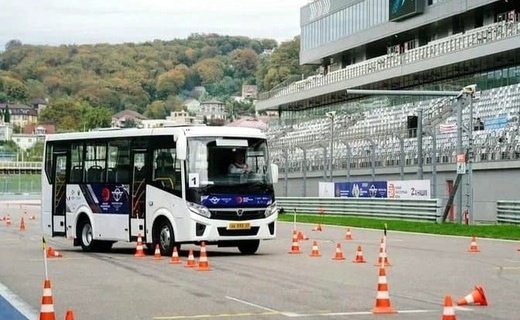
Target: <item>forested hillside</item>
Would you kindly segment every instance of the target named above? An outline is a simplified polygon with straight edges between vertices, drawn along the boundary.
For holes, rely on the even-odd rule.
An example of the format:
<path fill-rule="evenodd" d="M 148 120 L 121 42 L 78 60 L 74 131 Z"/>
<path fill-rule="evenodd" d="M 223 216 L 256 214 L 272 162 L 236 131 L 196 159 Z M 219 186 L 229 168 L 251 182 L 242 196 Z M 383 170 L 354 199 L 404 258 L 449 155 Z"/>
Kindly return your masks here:
<path fill-rule="evenodd" d="M 213 34 L 194 34 L 185 39 L 139 43 L 83 45 L 43 46 L 26 45 L 16 39 L 6 44 L 5 51 L 0 54 L 0 102 L 6 101 L 28 103 L 35 98 L 48 98 L 50 106 L 40 121 L 54 122 L 63 129 L 75 129 L 78 124 L 77 118 L 80 113 L 98 113 L 91 118 L 102 117 L 126 109 L 135 110 L 151 118 L 162 118 L 172 110 L 181 109 L 183 100 L 193 95 L 193 88 L 203 86 L 208 94 L 201 99 L 218 99 L 231 105 L 230 96 L 240 95 L 242 84 L 257 84 L 260 91 L 269 90 L 291 77 L 311 74 L 313 67 L 300 68 L 298 60 L 299 48 L 299 38 L 277 45 L 276 40 L 225 36 Z"/>

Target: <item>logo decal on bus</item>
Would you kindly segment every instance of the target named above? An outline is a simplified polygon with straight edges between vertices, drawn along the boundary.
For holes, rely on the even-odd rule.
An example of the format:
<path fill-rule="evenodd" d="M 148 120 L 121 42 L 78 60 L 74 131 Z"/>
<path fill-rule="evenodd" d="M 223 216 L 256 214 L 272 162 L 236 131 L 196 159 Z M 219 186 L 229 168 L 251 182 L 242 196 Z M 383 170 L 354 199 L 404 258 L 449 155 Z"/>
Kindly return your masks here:
<path fill-rule="evenodd" d="M 118 188 L 116 188 L 112 193 L 115 201 L 118 202 L 119 202 L 123 194 L 123 192 Z"/>

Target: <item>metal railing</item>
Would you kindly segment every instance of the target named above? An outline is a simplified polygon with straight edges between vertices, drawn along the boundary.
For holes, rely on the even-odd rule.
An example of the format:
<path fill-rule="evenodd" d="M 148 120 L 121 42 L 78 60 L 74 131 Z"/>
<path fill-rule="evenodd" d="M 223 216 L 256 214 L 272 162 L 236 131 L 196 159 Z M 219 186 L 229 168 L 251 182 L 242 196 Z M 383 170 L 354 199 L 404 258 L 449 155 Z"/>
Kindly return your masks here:
<path fill-rule="evenodd" d="M 36 170 L 41 169 L 42 163 L 40 162 L 31 162 L 23 161 L 25 162 L 15 161 L 11 161 L 3 162 L 5 161 L 0 161 L 0 170 L 16 170 L 20 169 L 25 170 Z"/>
<path fill-rule="evenodd" d="M 497 203 L 497 223 L 516 224 L 520 224 L 520 201 L 512 201 L 499 200 Z"/>
<path fill-rule="evenodd" d="M 277 197 L 277 203 L 279 208 L 283 208 L 286 213 L 291 214 L 294 210 L 298 213 L 320 214 L 321 213 L 335 215 L 357 216 L 377 218 L 390 218 L 408 220 L 433 221 L 437 221 L 441 215 L 441 199 L 415 200 L 402 199 L 342 198 L 302 197 Z"/>
<path fill-rule="evenodd" d="M 520 23 L 512 21 L 504 21 L 473 29 L 462 34 L 457 34 L 431 42 L 426 45 L 400 53 L 393 53 L 363 61 L 329 73 L 325 75 L 313 76 L 303 80 L 295 82 L 285 87 L 272 90 L 268 92 L 259 93 L 259 100 L 266 100 L 270 98 L 283 96 L 312 89 L 329 85 L 347 80 L 365 76 L 372 73 L 398 67 L 420 61 L 424 61 L 444 55 L 476 47 L 480 45 L 487 44 L 520 34 Z"/>

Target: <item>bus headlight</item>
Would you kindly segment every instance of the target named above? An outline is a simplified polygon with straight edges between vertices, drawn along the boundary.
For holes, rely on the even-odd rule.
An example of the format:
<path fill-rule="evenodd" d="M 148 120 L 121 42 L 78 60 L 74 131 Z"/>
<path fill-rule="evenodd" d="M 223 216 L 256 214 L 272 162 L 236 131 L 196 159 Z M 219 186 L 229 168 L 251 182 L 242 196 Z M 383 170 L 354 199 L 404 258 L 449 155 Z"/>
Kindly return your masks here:
<path fill-rule="evenodd" d="M 267 207 L 265 211 L 265 216 L 266 218 L 272 215 L 277 212 L 277 208 L 276 203 L 273 203 Z"/>
<path fill-rule="evenodd" d="M 196 214 L 200 215 L 204 217 L 209 218 L 211 217 L 211 213 L 207 207 L 195 203 L 189 202 L 187 202 L 187 206 L 190 211 Z"/>

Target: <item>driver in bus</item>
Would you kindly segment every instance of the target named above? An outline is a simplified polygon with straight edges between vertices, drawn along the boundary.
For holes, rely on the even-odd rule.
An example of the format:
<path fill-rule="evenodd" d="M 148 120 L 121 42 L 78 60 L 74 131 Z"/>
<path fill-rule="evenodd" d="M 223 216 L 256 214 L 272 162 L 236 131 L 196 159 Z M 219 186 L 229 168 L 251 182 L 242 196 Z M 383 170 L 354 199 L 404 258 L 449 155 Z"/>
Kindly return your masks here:
<path fill-rule="evenodd" d="M 228 170 L 229 173 L 234 174 L 242 174 L 250 172 L 248 166 L 245 162 L 245 157 L 243 153 L 236 150 L 233 154 L 233 162 L 229 165 Z"/>

